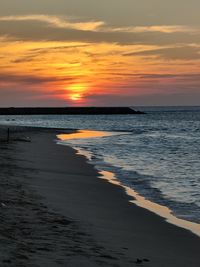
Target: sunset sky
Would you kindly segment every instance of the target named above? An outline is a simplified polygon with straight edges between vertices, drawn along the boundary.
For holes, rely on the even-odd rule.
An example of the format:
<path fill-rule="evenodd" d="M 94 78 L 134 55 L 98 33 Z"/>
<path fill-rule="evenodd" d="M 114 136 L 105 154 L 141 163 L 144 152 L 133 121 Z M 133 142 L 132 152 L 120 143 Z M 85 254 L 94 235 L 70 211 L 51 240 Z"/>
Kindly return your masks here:
<path fill-rule="evenodd" d="M 155 105 L 200 105 L 200 0 L 170 0 L 166 1 L 158 0 L 64 0 L 0 0 L 0 106 L 63 106 L 74 105 L 78 106 Z"/>

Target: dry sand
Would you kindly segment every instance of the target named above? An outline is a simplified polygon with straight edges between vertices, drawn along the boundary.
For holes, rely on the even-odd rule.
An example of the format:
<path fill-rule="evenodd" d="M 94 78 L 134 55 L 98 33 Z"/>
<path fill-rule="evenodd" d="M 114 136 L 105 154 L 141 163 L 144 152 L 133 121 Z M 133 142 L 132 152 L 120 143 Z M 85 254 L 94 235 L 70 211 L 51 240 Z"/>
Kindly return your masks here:
<path fill-rule="evenodd" d="M 92 165 L 88 164 L 83 156 L 77 155 L 72 148 L 55 144 L 56 134 L 60 131 L 25 128 L 17 128 L 11 130 L 11 138 L 16 141 L 0 142 L 0 162 L 1 166 L 0 179 L 0 217 L 0 266 L 4 267 L 11 266 L 15 267 L 44 266 L 123 266 L 182 267 L 200 267 L 200 238 L 188 231 L 167 223 L 160 217 L 148 211 L 128 202 L 128 198 L 123 189 L 98 178 L 98 173 Z M 26 136 L 31 137 L 31 142 L 26 142 Z M 19 133 L 14 135 L 13 131 Z"/>

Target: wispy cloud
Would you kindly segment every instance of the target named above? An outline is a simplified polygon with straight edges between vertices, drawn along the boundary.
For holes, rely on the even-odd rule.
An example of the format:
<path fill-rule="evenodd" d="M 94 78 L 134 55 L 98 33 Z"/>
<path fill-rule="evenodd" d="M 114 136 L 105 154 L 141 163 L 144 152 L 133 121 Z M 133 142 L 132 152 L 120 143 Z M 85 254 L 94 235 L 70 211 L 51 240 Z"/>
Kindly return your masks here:
<path fill-rule="evenodd" d="M 26 15 L 22 16 L 4 16 L 0 17 L 0 21 L 38 21 L 46 23 L 50 26 L 52 27 L 63 28 L 73 29 L 87 31 L 94 31 L 101 26 L 104 25 L 104 22 L 100 21 L 94 21 L 78 22 L 73 20 L 75 19 L 71 19 L 63 17 L 58 16 L 40 15 Z"/>
<path fill-rule="evenodd" d="M 128 53 L 123 54 L 126 56 L 143 56 L 147 57 L 150 56 L 155 56 L 163 59 L 170 60 L 199 60 L 200 58 L 200 47 L 196 46 L 190 46 L 185 45 L 183 46 L 179 46 L 164 48 L 155 49 L 144 51 Z"/>
<path fill-rule="evenodd" d="M 37 93 L 39 98 L 45 101 L 49 99 L 68 99 L 70 94 L 70 87 L 76 92 L 83 84 L 87 84 L 87 89 L 83 96 L 91 105 L 100 103 L 104 104 L 123 103 L 133 103 L 136 96 L 154 94 L 166 91 L 175 94 L 169 90 L 176 88 L 187 91 L 199 91 L 200 79 L 199 70 L 200 50 L 200 37 L 198 28 L 181 25 L 127 26 L 111 24 L 101 21 L 92 21 L 74 17 L 41 15 L 26 15 L 22 16 L 0 16 L 0 55 L 1 62 L 0 71 L 0 88 L 3 92 L 0 98 L 0 103 L 11 90 L 14 103 L 19 95 L 36 99 Z M 110 101 L 108 94 L 111 94 Z"/>
<path fill-rule="evenodd" d="M 117 43 L 125 45 L 137 44 L 160 45 L 167 45 L 189 43 L 200 43 L 200 27 L 195 26 L 177 25 L 168 25 L 136 26 L 138 25 L 123 26 L 112 24 L 112 25 L 104 21 L 87 20 L 82 18 L 53 15 L 33 15 L 9 16 L 0 16 L 0 36 L 8 35 L 8 38 L 15 40 L 32 41 L 36 42 L 41 41 L 59 41 L 97 43 L 103 42 L 108 43 Z"/>
<path fill-rule="evenodd" d="M 119 27 L 114 25 L 110 25 L 103 21 L 82 21 L 79 19 L 71 18 L 62 16 L 44 15 L 30 14 L 32 15 L 14 16 L 16 15 L 10 16 L 1 16 L 0 21 L 38 21 L 46 23 L 50 26 L 53 27 L 71 29 L 86 31 L 103 32 L 119 32 L 136 33 L 153 32 L 170 33 L 174 33 L 178 32 L 183 33 L 195 33 L 200 32 L 200 28 L 184 25 L 162 25 L 140 26 L 131 26 Z"/>
<path fill-rule="evenodd" d="M 5 83 L 9 83 L 9 84 L 13 83 L 32 84 L 37 84 L 42 85 L 40 84 L 50 83 L 58 81 L 73 81 L 78 78 L 76 76 L 76 78 L 68 76 L 69 77 L 53 77 L 43 76 L 39 76 L 24 74 L 18 74 L 8 73 L 2 72 L 4 73 L 0 73 L 0 81 L 2 84 Z"/>
<path fill-rule="evenodd" d="M 200 29 L 195 27 L 192 27 L 184 25 L 154 25 L 150 26 L 138 26 L 122 27 L 116 28 L 118 27 L 108 28 L 105 27 L 105 31 L 106 29 L 112 32 L 128 32 L 137 33 L 152 32 L 171 33 L 181 32 L 184 33 L 195 33 L 200 32 Z"/>

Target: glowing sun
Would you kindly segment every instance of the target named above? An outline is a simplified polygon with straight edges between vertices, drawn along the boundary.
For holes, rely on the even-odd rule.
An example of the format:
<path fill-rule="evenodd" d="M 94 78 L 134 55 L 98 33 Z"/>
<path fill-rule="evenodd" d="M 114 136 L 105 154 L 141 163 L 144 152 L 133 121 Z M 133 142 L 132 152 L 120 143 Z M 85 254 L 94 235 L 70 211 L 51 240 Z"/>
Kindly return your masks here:
<path fill-rule="evenodd" d="M 78 93 L 74 93 L 70 95 L 70 99 L 73 101 L 80 101 L 82 99 L 82 95 Z"/>
<path fill-rule="evenodd" d="M 83 84 L 73 84 L 69 86 L 68 85 L 69 94 L 68 96 L 70 100 L 77 102 L 82 100 L 84 96 L 84 94 L 88 89 L 87 85 Z"/>

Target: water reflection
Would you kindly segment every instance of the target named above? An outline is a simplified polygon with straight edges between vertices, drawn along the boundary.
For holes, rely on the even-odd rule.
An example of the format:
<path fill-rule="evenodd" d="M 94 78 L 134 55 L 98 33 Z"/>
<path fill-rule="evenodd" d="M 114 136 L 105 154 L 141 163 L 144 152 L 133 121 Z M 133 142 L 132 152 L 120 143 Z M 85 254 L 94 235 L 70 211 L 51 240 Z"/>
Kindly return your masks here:
<path fill-rule="evenodd" d="M 111 183 L 123 187 L 128 195 L 132 197 L 131 201 L 130 202 L 135 204 L 140 207 L 144 208 L 166 219 L 166 221 L 175 225 L 186 229 L 189 230 L 195 234 L 199 236 L 200 236 L 200 226 L 199 224 L 188 221 L 181 219 L 178 218 L 173 215 L 170 209 L 166 207 L 150 201 L 146 199 L 142 196 L 140 195 L 132 189 L 120 183 L 120 182 L 115 176 L 112 172 L 105 171 L 101 171 L 100 174 L 100 178 L 105 179 Z"/>
<path fill-rule="evenodd" d="M 131 196 L 131 198 L 130 202 L 136 204 L 136 205 L 146 209 L 166 219 L 166 221 L 175 225 L 186 229 L 189 230 L 199 236 L 200 236 L 200 225 L 197 223 L 192 222 L 181 219 L 178 218 L 173 215 L 171 210 L 168 207 L 157 204 L 146 199 L 142 196 L 140 195 L 132 189 L 127 186 L 123 185 L 115 176 L 114 173 L 106 171 L 100 171 L 100 178 L 105 179 L 111 183 L 120 186 L 124 188 L 127 195 Z M 79 139 L 94 138 L 110 136 L 117 134 L 117 135 L 121 133 L 117 132 L 119 133 L 113 132 L 98 131 L 84 130 L 79 130 L 79 131 L 69 134 L 62 134 L 58 135 L 58 138 L 62 141 L 64 141 L 72 139 Z M 77 150 L 79 154 L 86 156 L 90 161 L 92 157 L 92 154 L 83 149 L 78 148 Z"/>
<path fill-rule="evenodd" d="M 74 133 L 68 134 L 61 134 L 57 136 L 59 139 L 63 141 L 73 139 L 81 139 L 102 137 L 111 136 L 115 133 L 110 132 L 100 131 L 83 130 L 80 130 Z"/>

